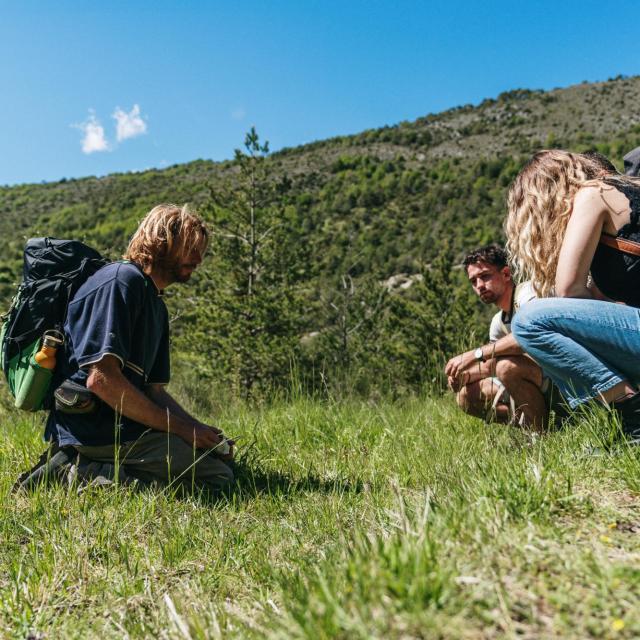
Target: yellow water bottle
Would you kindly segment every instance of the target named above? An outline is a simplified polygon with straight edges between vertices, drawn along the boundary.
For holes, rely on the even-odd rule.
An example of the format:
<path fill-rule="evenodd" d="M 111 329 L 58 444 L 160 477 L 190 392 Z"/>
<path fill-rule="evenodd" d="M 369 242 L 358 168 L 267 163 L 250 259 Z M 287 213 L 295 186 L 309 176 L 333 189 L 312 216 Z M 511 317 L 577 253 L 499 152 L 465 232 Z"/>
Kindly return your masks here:
<path fill-rule="evenodd" d="M 34 411 L 40 409 L 51 381 L 56 363 L 56 351 L 64 342 L 62 334 L 57 331 L 46 331 L 43 337 L 41 349 L 30 358 L 28 368 L 18 386 L 15 401 L 15 406 L 23 410 Z"/>
<path fill-rule="evenodd" d="M 45 333 L 41 349 L 35 354 L 34 359 L 39 366 L 45 369 L 54 369 L 56 364 L 56 352 L 62 341 L 61 339 L 50 333 Z"/>

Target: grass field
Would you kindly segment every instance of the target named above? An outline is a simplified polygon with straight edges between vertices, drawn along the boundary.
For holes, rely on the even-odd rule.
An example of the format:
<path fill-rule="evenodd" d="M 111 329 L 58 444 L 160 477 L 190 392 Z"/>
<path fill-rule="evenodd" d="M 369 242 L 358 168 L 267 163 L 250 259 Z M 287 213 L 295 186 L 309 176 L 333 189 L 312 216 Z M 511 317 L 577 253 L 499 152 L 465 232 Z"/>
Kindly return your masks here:
<path fill-rule="evenodd" d="M 640 636 L 640 506 L 640 455 L 627 449 L 600 457 L 585 456 L 585 446 L 607 435 L 602 416 L 592 415 L 573 427 L 536 439 L 509 427 L 487 426 L 458 412 L 449 399 L 422 399 L 387 402 L 295 400 L 260 410 L 230 408 L 217 422 L 240 441 L 238 488 L 230 498 L 214 502 L 165 492 L 115 487 L 77 492 L 77 488 L 51 487 L 16 496 L 9 491 L 18 471 L 30 466 L 42 449 L 39 420 L 4 411 L 0 432 L 0 637 L 39 638 L 632 638 Z"/>

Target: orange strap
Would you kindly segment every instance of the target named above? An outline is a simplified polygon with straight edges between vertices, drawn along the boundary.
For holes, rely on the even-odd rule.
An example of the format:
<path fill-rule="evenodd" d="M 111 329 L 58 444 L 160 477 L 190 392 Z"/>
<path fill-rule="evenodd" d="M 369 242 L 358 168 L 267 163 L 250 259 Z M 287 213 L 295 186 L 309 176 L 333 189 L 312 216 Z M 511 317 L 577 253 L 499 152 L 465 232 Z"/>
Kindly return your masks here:
<path fill-rule="evenodd" d="M 631 254 L 640 257 L 640 242 L 638 242 L 616 237 L 603 233 L 600 237 L 599 243 L 610 247 L 622 252 Z"/>

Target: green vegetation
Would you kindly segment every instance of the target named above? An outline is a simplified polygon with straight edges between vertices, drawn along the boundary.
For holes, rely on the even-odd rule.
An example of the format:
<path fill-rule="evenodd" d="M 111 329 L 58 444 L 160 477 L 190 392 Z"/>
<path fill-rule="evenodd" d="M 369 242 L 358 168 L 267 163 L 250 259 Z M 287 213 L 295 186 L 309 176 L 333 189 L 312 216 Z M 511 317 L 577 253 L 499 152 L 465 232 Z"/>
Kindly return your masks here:
<path fill-rule="evenodd" d="M 623 153 L 640 144 L 640 125 L 634 116 L 640 95 L 640 78 L 634 77 L 546 92 L 515 90 L 474 107 L 466 106 L 393 126 L 280 151 L 269 156 L 257 138 L 231 162 L 216 163 L 200 160 L 168 169 L 0 189 L 0 303 L 6 307 L 19 279 L 21 254 L 26 237 L 40 235 L 81 238 L 112 258 L 120 254 L 139 219 L 160 201 L 192 202 L 219 230 L 204 266 L 189 285 L 169 291 L 175 362 L 207 379 L 212 385 L 239 396 L 267 397 L 288 386 L 293 372 L 300 385 L 312 393 L 340 392 L 346 387 L 366 394 L 422 390 L 436 379 L 447 351 L 455 344 L 469 346 L 485 333 L 490 310 L 470 299 L 463 273 L 454 267 L 467 250 L 502 238 L 506 188 L 533 150 L 546 145 L 604 152 L 620 167 Z M 245 213 L 252 196 L 258 204 L 258 229 L 271 230 L 251 267 L 249 244 L 232 239 L 238 229 L 249 234 Z M 246 296 L 249 270 L 257 296 Z M 259 181 L 249 188 L 251 167 L 257 171 Z M 397 281 L 414 286 L 382 286 Z M 426 286 L 416 286 L 421 275 Z M 429 297 L 432 288 L 441 294 Z"/>
<path fill-rule="evenodd" d="M 42 488 L 27 496 L 8 493 L 17 469 L 26 467 L 41 450 L 40 427 L 21 415 L 3 413 L 0 437 L 0 538 L 0 636 L 10 638 L 372 638 L 491 638 L 495 637 L 632 638 L 640 635 L 640 586 L 637 496 L 640 459 L 636 450 L 594 459 L 584 455 L 584 445 L 597 440 L 604 421 L 596 415 L 576 426 L 535 440 L 510 427 L 488 426 L 458 413 L 452 402 L 421 397 L 397 403 L 296 399 L 260 410 L 234 405 L 219 413 L 217 422 L 241 442 L 238 489 L 228 498 L 212 504 L 198 498 L 175 498 L 170 491 L 137 493 L 128 488 L 88 489 L 78 495 L 76 487 Z"/>
<path fill-rule="evenodd" d="M 288 184 L 286 180 L 274 181 L 270 175 L 267 162 L 268 144 L 261 144 L 254 128 L 246 135 L 244 151 L 236 151 L 235 162 L 238 172 L 224 187 L 212 188 L 211 208 L 203 207 L 203 214 L 210 219 L 215 247 L 212 258 L 213 265 L 205 274 L 210 273 L 209 286 L 200 289 L 204 297 L 209 293 L 209 303 L 197 306 L 194 325 L 207 328 L 196 336 L 187 333 L 194 348 L 215 361 L 224 378 L 244 400 L 270 394 L 272 383 L 286 379 L 290 370 L 290 362 L 297 354 L 299 342 L 299 316 L 295 285 L 300 261 L 297 239 L 288 222 L 285 201 Z M 217 312 L 211 318 L 211 309 Z"/>

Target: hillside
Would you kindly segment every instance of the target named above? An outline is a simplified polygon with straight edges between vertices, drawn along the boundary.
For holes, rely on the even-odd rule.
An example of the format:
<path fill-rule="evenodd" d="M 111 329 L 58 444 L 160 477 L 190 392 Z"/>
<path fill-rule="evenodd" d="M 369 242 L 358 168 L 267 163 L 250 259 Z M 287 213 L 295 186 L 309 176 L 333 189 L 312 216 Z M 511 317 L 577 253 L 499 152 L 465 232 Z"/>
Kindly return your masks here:
<path fill-rule="evenodd" d="M 596 147 L 620 165 L 621 155 L 639 139 L 640 114 L 636 107 L 640 98 L 640 76 L 592 84 L 586 83 L 548 92 L 517 90 L 486 100 L 476 107 L 468 105 L 408 122 L 282 150 L 272 155 L 271 160 L 279 171 L 291 177 L 301 195 L 299 207 L 313 211 L 322 203 L 335 204 L 335 194 L 340 191 L 347 204 L 387 213 L 409 196 L 418 194 L 418 203 L 424 203 L 436 183 L 458 183 L 470 163 L 492 161 L 488 177 L 499 177 L 507 157 L 518 157 L 545 146 L 580 148 Z M 65 180 L 58 182 L 0 188 L 0 244 L 3 256 L 16 258 L 20 251 L 7 255 L 7 245 L 14 245 L 16 231 L 25 236 L 54 229 L 61 234 L 83 230 L 103 247 L 118 243 L 130 229 L 132 221 L 141 215 L 151 204 L 162 200 L 202 202 L 206 197 L 205 184 L 228 171 L 230 164 L 198 160 L 162 170 Z M 349 174 L 357 167 L 369 167 L 364 172 L 370 184 L 374 173 L 385 175 L 382 192 L 368 198 L 361 193 L 354 194 Z M 339 205 L 335 213 L 347 223 L 349 210 Z M 329 238 L 335 231 L 324 226 Z M 395 220 L 402 228 L 407 221 Z"/>
<path fill-rule="evenodd" d="M 464 106 L 409 122 L 282 150 L 267 159 L 273 178 L 288 180 L 289 189 L 282 203 L 295 244 L 305 248 L 305 261 L 296 281 L 304 316 L 299 333 L 321 331 L 328 321 L 323 315 L 324 300 L 346 274 L 357 282 L 366 278 L 382 281 L 397 273 L 422 273 L 443 253 L 455 262 L 463 252 L 482 243 L 501 240 L 505 190 L 530 152 L 542 147 L 561 147 L 575 150 L 598 149 L 621 167 L 622 154 L 640 144 L 640 76 L 547 91 L 514 90 L 474 106 Z M 159 170 L 0 188 L 0 299 L 5 307 L 19 277 L 21 253 L 26 237 L 40 235 L 81 238 L 114 258 L 121 252 L 137 221 L 155 204 L 162 201 L 191 202 L 206 211 L 212 192 L 234 175 L 234 162 L 196 161 Z M 473 310 L 466 319 L 470 328 L 482 332 L 488 311 L 478 309 L 465 298 Z M 176 320 L 177 335 L 184 333 L 185 322 L 199 322 L 199 316 L 191 314 Z M 191 299 L 199 280 L 173 297 Z M 192 349 L 178 340 L 178 349 Z M 269 132 L 259 132 L 268 139 Z"/>

